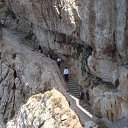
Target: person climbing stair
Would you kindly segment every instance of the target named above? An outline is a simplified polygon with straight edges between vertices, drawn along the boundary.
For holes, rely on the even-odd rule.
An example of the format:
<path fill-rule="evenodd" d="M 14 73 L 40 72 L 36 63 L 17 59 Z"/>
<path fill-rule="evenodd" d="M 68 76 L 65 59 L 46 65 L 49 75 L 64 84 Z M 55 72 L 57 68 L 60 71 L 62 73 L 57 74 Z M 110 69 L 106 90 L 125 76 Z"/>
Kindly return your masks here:
<path fill-rule="evenodd" d="M 83 100 L 84 98 L 84 93 L 82 89 L 80 92 L 80 100 Z"/>
<path fill-rule="evenodd" d="M 64 72 L 63 72 L 65 80 L 68 81 L 68 79 L 69 71 L 67 67 L 65 67 Z"/>
<path fill-rule="evenodd" d="M 60 69 L 61 59 L 59 56 L 57 59 L 57 64 Z"/>
<path fill-rule="evenodd" d="M 38 51 L 41 53 L 43 53 L 43 51 L 40 45 L 38 47 Z"/>

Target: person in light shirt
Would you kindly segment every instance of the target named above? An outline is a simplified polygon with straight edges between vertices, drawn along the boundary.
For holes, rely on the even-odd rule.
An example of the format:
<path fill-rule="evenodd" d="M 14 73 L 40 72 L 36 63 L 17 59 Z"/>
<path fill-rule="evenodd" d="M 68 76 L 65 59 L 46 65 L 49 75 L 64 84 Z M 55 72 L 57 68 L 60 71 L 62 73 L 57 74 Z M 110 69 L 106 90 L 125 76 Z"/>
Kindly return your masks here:
<path fill-rule="evenodd" d="M 61 58 L 59 56 L 57 59 L 57 64 L 59 68 L 61 63 Z"/>
<path fill-rule="evenodd" d="M 67 67 L 65 67 L 64 72 L 63 72 L 65 80 L 68 81 L 68 79 L 69 71 Z"/>
<path fill-rule="evenodd" d="M 1 19 L 1 23 L 2 27 L 5 27 L 5 23 L 4 19 Z"/>

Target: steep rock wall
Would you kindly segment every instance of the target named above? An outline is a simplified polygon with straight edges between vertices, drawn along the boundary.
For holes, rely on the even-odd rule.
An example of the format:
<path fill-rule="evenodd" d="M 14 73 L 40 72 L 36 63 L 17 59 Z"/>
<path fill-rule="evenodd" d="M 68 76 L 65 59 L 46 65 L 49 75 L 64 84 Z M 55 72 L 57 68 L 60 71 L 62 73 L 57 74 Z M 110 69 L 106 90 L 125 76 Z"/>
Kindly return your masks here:
<path fill-rule="evenodd" d="M 5 128 L 4 127 L 8 120 L 12 119 L 14 116 L 19 110 L 20 106 L 24 103 L 25 103 L 28 98 L 29 97 L 35 93 L 43 92 L 50 89 L 55 88 L 61 92 L 65 93 L 65 92 L 64 86 L 63 88 L 64 82 L 54 61 L 49 60 L 48 58 L 44 57 L 44 55 L 37 52 L 33 52 L 32 49 L 26 46 L 22 45 L 22 44 L 19 38 L 15 36 L 9 31 L 4 31 L 3 34 L 3 40 L 1 40 L 0 45 L 0 127 Z"/>
<path fill-rule="evenodd" d="M 7 0 L 8 5 L 13 9 L 17 16 L 20 20 L 20 25 L 26 26 L 25 29 L 27 28 L 32 30 L 36 36 L 38 40 L 40 45 L 47 48 L 48 50 L 51 49 L 56 53 L 61 55 L 64 60 L 69 64 L 70 69 L 77 78 L 80 84 L 87 87 L 87 73 L 89 72 L 95 76 L 100 78 L 104 81 L 112 83 L 111 86 L 115 85 L 116 89 L 116 97 L 114 100 L 110 100 L 111 104 L 113 104 L 115 100 L 119 99 L 119 106 L 126 106 L 121 108 L 120 109 L 120 113 L 124 113 L 126 111 L 128 103 L 127 104 L 128 88 L 128 69 L 127 65 L 128 59 L 128 54 L 127 31 L 127 17 L 128 9 L 127 1 L 125 0 L 120 1 L 120 0 L 83 0 L 49 0 L 45 1 L 39 0 L 24 1 L 16 0 Z M 96 93 L 94 89 L 90 89 L 93 98 Z M 102 94 L 104 89 L 100 89 L 97 87 L 101 93 L 100 92 L 100 96 L 102 100 Z M 107 103 L 101 101 L 100 104 L 102 106 Z M 117 118 L 120 118 L 122 114 L 118 114 Z M 104 116 L 104 111 L 100 110 Z M 91 81 L 88 86 L 92 85 Z M 100 86 L 98 82 L 96 86 Z M 98 100 L 95 99 L 94 103 Z M 105 112 L 106 114 L 108 110 L 107 109 Z M 105 94 L 107 98 L 108 94 Z M 113 95 L 111 98 L 113 99 Z M 92 53 L 91 55 L 90 50 Z"/>
<path fill-rule="evenodd" d="M 94 75 L 98 76 L 102 78 L 107 81 L 114 82 L 113 73 L 117 68 L 116 65 L 119 65 L 119 69 L 121 69 L 121 64 L 127 62 L 127 38 L 126 32 L 127 26 L 126 27 L 127 17 L 127 2 L 124 0 L 122 2 L 117 0 L 99 1 L 100 0 L 93 1 L 95 0 L 87 1 L 86 0 L 82 1 L 73 0 L 59 1 L 55 0 L 51 1 L 50 0 L 46 1 L 15 1 L 8 0 L 8 5 L 10 5 L 15 13 L 16 13 L 18 17 L 22 17 L 28 20 L 28 24 L 29 23 L 33 24 L 33 30 L 39 40 L 41 45 L 54 50 L 58 53 L 64 54 L 71 56 L 71 60 L 73 58 L 72 55 L 74 51 L 72 46 L 69 44 L 81 44 L 82 46 L 89 45 L 93 48 L 93 54 L 91 58 L 91 64 L 90 69 Z M 74 66 L 77 70 L 78 65 L 78 72 L 81 66 L 78 61 L 74 60 L 79 64 Z M 110 73 L 106 73 L 106 68 L 109 68 Z M 82 56 L 78 56 L 78 60 L 81 60 Z M 80 48 L 80 52 L 83 53 L 83 52 Z M 104 65 L 108 66 L 110 67 L 104 67 Z M 63 46 L 61 49 L 61 44 Z M 97 65 L 94 64 L 97 63 Z"/>

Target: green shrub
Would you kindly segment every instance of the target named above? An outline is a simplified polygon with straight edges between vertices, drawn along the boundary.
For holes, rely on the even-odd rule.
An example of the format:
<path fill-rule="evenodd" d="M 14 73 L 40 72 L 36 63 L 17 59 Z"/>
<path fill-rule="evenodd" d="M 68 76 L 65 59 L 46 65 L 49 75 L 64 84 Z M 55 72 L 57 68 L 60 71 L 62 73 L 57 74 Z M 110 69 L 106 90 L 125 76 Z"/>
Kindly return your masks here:
<path fill-rule="evenodd" d="M 16 19 L 15 13 L 8 7 L 6 11 L 5 12 L 5 17 L 11 16 L 13 18 L 11 19 Z"/>

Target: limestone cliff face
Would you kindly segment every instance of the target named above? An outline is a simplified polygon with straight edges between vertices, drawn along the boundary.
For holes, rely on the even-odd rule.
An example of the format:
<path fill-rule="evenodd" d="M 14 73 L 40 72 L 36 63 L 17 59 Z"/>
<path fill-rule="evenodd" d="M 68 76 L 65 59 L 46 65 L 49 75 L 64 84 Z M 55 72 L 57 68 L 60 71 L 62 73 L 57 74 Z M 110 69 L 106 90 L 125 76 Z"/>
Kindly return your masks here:
<path fill-rule="evenodd" d="M 122 90 L 124 86 L 124 82 L 126 78 L 128 73 L 123 64 L 127 63 L 127 57 L 128 53 L 127 46 L 128 46 L 127 41 L 127 1 L 113 0 L 114 1 L 108 0 L 109 1 L 103 0 L 89 0 L 91 1 L 83 0 L 85 1 L 79 0 L 67 0 L 63 1 L 53 0 L 41 1 L 43 0 L 33 1 L 35 0 L 29 1 L 19 1 L 21 0 L 15 1 L 8 0 L 8 5 L 12 7 L 13 11 L 17 14 L 17 17 L 23 20 L 24 18 L 28 20 L 28 25 L 30 22 L 33 31 L 39 40 L 41 45 L 49 49 L 53 50 L 57 53 L 68 56 L 68 60 L 73 69 L 74 73 L 80 76 L 88 71 L 86 65 L 88 56 L 91 55 L 89 58 L 88 63 L 89 68 L 92 74 L 96 76 L 101 77 L 104 81 L 115 82 L 116 78 L 120 79 L 120 86 Z M 86 48 L 92 49 L 93 53 L 88 55 L 88 49 Z M 123 71 L 124 75 L 125 76 L 121 76 Z M 83 82 L 79 78 L 79 82 Z"/>
<path fill-rule="evenodd" d="M 18 115 L 15 116 L 13 120 L 9 121 L 7 124 L 7 128 L 21 128 L 26 127 L 24 128 L 31 127 L 38 128 L 36 127 L 45 128 L 82 128 L 82 127 L 77 116 L 69 107 L 68 103 L 65 98 L 61 93 L 56 90 L 53 89 L 53 90 L 45 92 L 44 94 L 40 94 L 42 93 L 33 96 L 28 99 L 27 103 L 22 106 L 20 110 Z"/>
<path fill-rule="evenodd" d="M 127 0 L 60 0 L 49 0 L 45 1 L 41 0 L 7 0 L 8 6 L 12 8 L 16 15 L 19 20 L 18 24 L 22 31 L 32 30 L 36 37 L 36 41 L 43 47 L 48 50 L 51 50 L 55 53 L 61 56 L 67 63 L 72 73 L 77 77 L 78 81 L 81 85 L 86 87 L 89 86 L 90 102 L 94 104 L 95 112 L 97 107 L 95 104 L 98 104 L 100 110 L 99 114 L 108 118 L 112 121 L 118 119 L 122 116 L 127 116 L 128 106 L 127 100 L 128 94 L 128 51 L 127 32 L 128 4 Z M 94 76 L 100 78 L 102 82 L 96 82 L 100 80 L 94 82 L 88 78 L 88 73 L 90 73 Z M 104 106 L 108 106 L 108 103 L 113 105 L 106 108 Z M 111 86 L 115 85 L 116 89 L 111 88 Z M 109 102 L 104 102 L 104 96 L 105 100 L 109 100 Z M 14 29 L 18 28 L 16 23 L 16 25 Z M 119 111 L 117 115 L 113 114 Z M 104 83 L 108 81 L 108 84 Z M 108 90 L 108 85 L 110 87 Z"/>
<path fill-rule="evenodd" d="M 31 49 L 26 46 L 25 46 L 21 44 L 20 46 L 20 40 L 11 34 L 7 32 L 3 34 L 3 36 L 4 40 L 0 41 L 0 126 L 3 128 L 7 121 L 13 118 L 14 115 L 18 112 L 21 105 L 26 102 L 27 98 L 36 93 L 42 92 L 50 89 L 55 88 L 60 91 L 64 93 L 64 89 L 62 85 L 63 83 L 63 78 L 61 81 L 61 77 L 58 71 L 58 69 L 54 61 L 50 60 L 43 55 L 35 51 L 35 52 Z"/>

